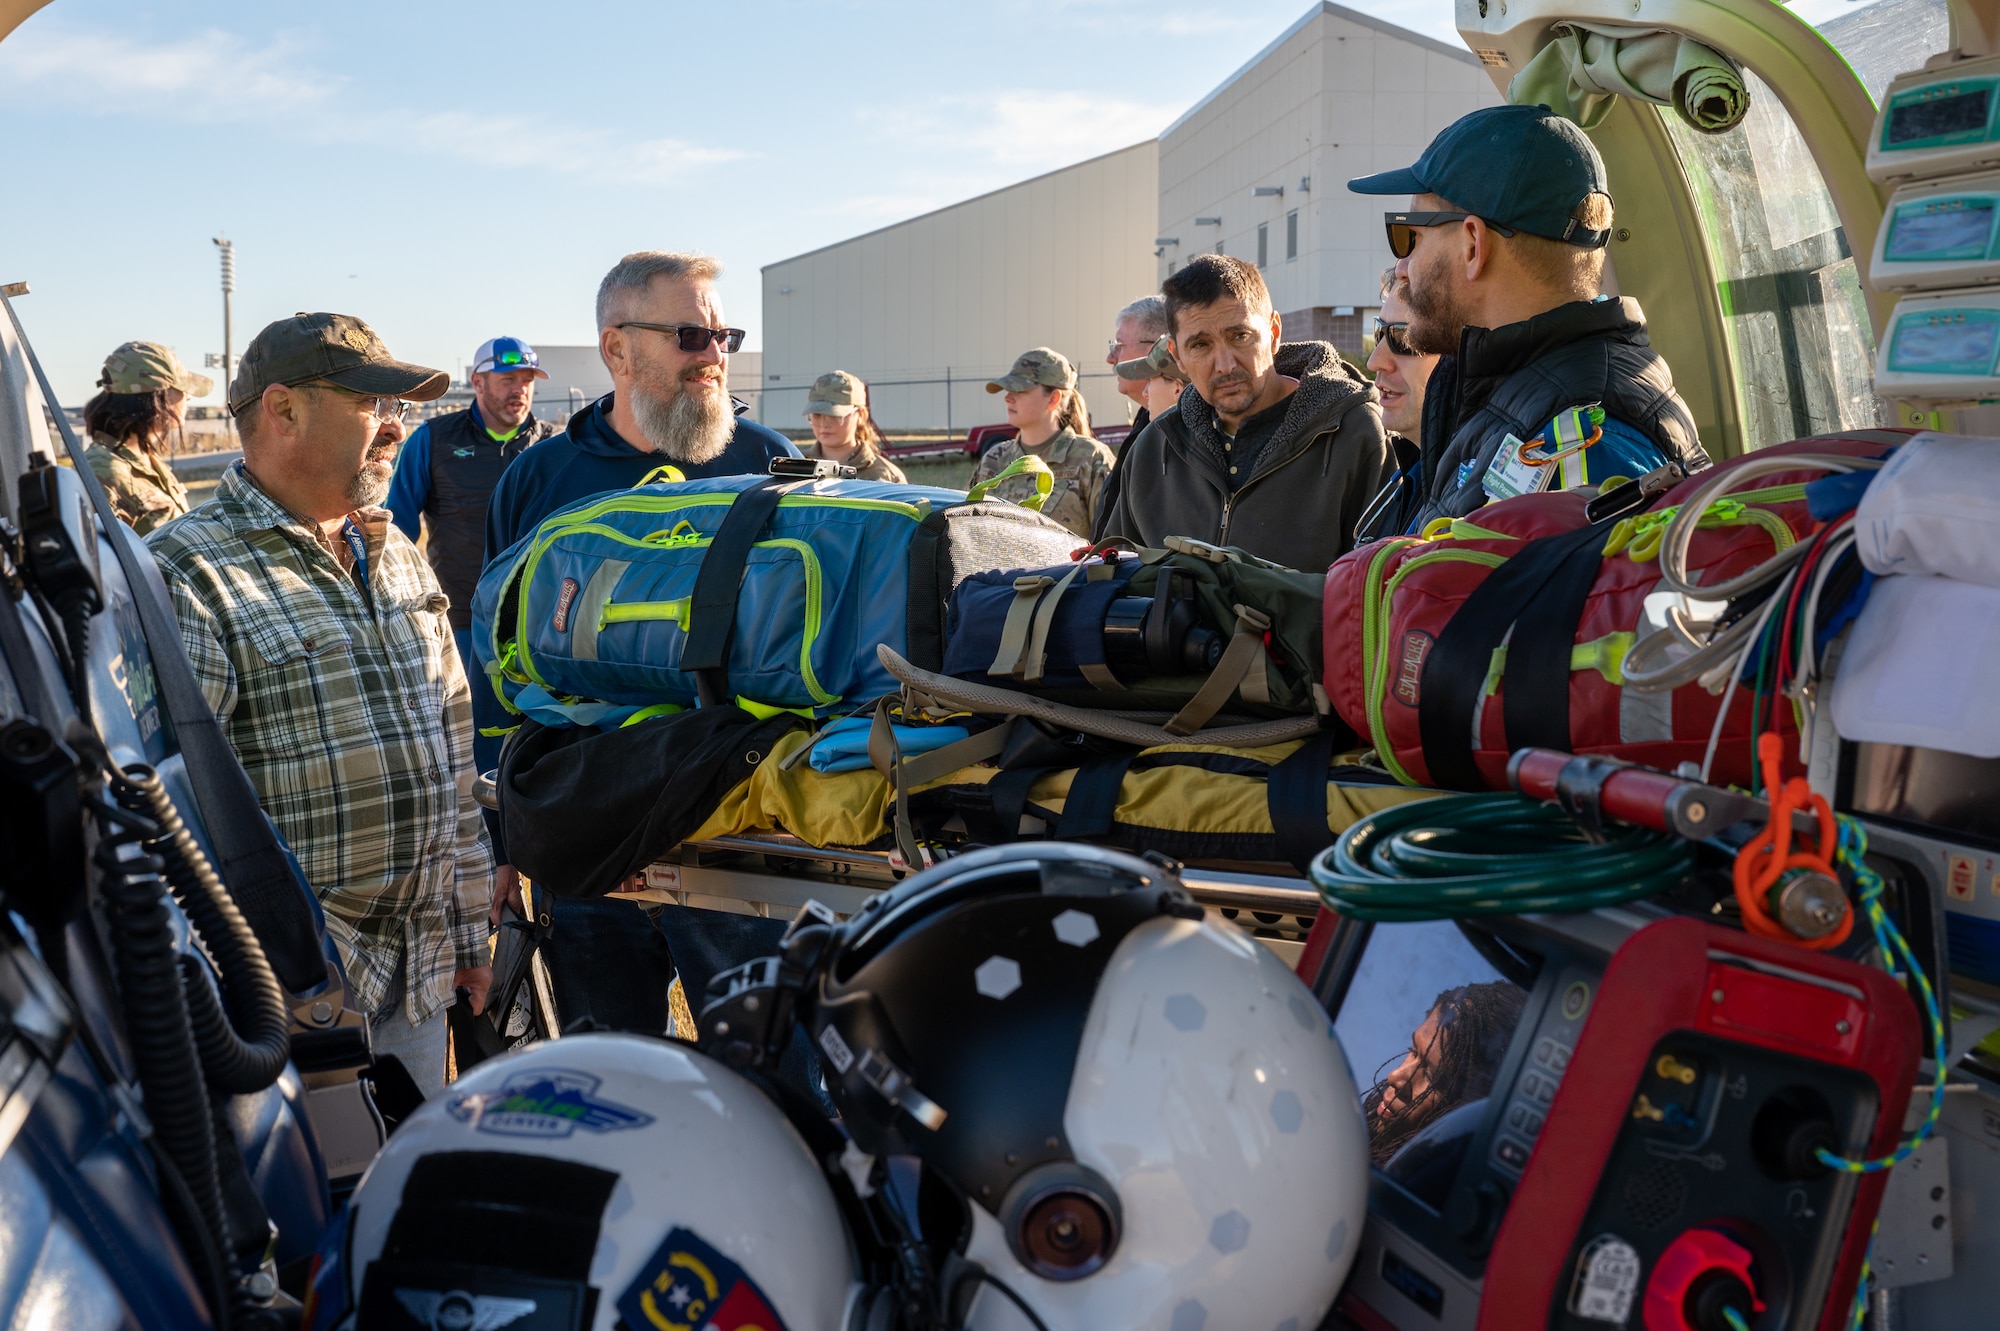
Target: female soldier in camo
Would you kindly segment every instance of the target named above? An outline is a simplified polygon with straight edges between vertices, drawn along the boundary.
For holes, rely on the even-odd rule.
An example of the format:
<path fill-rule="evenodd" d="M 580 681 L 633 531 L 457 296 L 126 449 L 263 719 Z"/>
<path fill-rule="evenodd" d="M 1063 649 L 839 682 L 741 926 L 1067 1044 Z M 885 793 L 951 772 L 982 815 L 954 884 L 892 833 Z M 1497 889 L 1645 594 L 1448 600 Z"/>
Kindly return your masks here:
<path fill-rule="evenodd" d="M 1055 483 L 1040 511 L 1087 539 L 1097 501 L 1115 462 L 1114 452 L 1091 436 L 1088 417 L 1071 363 L 1057 351 L 1044 347 L 1028 351 L 1018 358 L 1008 374 L 986 384 L 988 393 L 1004 393 L 1008 420 L 1018 428 L 1018 435 L 991 448 L 978 461 L 971 480 L 974 485 L 997 475 L 1025 454 L 1047 463 Z M 1022 474 L 1004 481 L 991 493 L 1020 503 L 1036 492 L 1036 477 Z"/>
<path fill-rule="evenodd" d="M 873 421 L 867 385 L 858 377 L 843 371 L 834 371 L 820 376 L 813 385 L 804 408 L 817 441 L 807 456 L 856 467 L 857 479 L 905 483 L 908 479 L 903 471 L 879 452 L 884 437 Z"/>
<path fill-rule="evenodd" d="M 213 380 L 185 369 L 172 350 L 158 343 L 138 341 L 122 344 L 108 356 L 98 383 L 101 390 L 84 406 L 84 420 L 90 439 L 84 458 L 105 488 L 114 511 L 141 536 L 189 511 L 188 495 L 168 462 L 168 443 L 181 432 L 189 397 L 210 393 Z"/>

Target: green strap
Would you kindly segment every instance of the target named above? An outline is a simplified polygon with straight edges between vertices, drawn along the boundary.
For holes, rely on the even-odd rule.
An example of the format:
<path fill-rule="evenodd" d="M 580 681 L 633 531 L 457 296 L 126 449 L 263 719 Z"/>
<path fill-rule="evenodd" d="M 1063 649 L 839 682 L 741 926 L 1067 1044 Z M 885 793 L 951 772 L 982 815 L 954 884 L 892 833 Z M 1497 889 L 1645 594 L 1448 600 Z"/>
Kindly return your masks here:
<path fill-rule="evenodd" d="M 656 482 L 683 482 L 687 479 L 680 469 L 672 465 L 662 465 L 647 472 L 632 488 L 637 488 Z"/>
<path fill-rule="evenodd" d="M 1041 595 L 1054 583 L 1054 579 L 1040 575 L 1023 575 L 1015 580 L 1015 597 L 1009 606 L 996 656 L 986 672 L 990 675 L 1018 677 L 1021 673 L 1029 636 L 1032 629 L 1034 608 Z"/>
<path fill-rule="evenodd" d="M 967 493 L 967 503 L 982 501 L 1000 482 L 1022 475 L 1031 475 L 1035 477 L 1036 494 L 1019 506 L 1038 512 L 1052 492 L 1054 480 L 1053 472 L 1041 458 L 1025 453 L 994 476 L 973 486 Z"/>
<path fill-rule="evenodd" d="M 1046 641 L 1058 603 L 1085 566 L 1078 563 L 1041 598 L 1033 613 L 1033 624 L 1025 654 L 1025 668 L 1022 678 L 1025 683 L 1036 684 L 1042 680 L 1046 661 Z"/>
<path fill-rule="evenodd" d="M 1194 696 L 1162 728 L 1176 736 L 1190 736 L 1207 724 L 1236 690 L 1250 669 L 1263 655 L 1262 637 L 1272 624 L 1268 615 L 1245 606 L 1235 605 L 1236 629 L 1217 666 Z"/>

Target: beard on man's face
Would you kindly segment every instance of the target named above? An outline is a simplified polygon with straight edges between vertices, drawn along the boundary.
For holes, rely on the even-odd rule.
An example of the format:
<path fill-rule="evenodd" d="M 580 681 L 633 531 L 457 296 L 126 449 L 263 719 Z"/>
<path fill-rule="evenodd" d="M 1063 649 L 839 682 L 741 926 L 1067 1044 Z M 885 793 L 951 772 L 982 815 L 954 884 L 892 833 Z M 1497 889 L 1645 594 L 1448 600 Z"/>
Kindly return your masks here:
<path fill-rule="evenodd" d="M 1420 354 L 1457 355 L 1462 332 L 1469 322 L 1460 294 L 1442 273 L 1425 280 L 1413 271 L 1412 276 L 1420 280 L 1403 279 L 1397 290 L 1408 310 L 1407 342 Z"/>
<path fill-rule="evenodd" d="M 733 434 L 734 414 L 726 392 L 722 388 L 721 366 L 692 365 L 676 379 L 664 367 L 648 364 L 634 381 L 631 392 L 633 415 L 642 433 L 655 450 L 674 461 L 700 465 L 713 460 L 724 452 Z M 711 377 L 718 387 L 710 392 L 689 391 L 692 382 Z"/>
<path fill-rule="evenodd" d="M 392 442 L 371 444 L 364 457 L 363 464 L 350 483 L 347 496 L 351 508 L 358 509 L 378 506 L 386 499 L 391 485 L 399 444 Z"/>

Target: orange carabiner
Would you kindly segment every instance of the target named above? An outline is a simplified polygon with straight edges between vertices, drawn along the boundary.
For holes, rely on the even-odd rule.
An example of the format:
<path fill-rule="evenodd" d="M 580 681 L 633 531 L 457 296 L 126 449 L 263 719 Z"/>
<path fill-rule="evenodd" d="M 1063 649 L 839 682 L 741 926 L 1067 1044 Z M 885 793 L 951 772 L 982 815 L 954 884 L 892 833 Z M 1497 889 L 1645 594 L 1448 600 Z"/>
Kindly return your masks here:
<path fill-rule="evenodd" d="M 1839 881 L 1832 863 L 1837 837 L 1836 824 L 1826 799 L 1814 793 L 1803 776 L 1780 783 L 1781 740 L 1775 732 L 1766 732 L 1758 738 L 1758 755 L 1770 801 L 1769 822 L 1739 850 L 1733 866 L 1734 889 L 1746 931 L 1758 936 L 1823 951 L 1845 942 L 1853 928 L 1854 910 L 1847 910 L 1835 930 L 1816 938 L 1806 938 L 1794 933 L 1772 915 L 1766 904 L 1768 892 L 1788 870 L 1805 870 Z M 1816 816 L 1818 849 L 1793 848 L 1793 814 L 1808 810 Z"/>

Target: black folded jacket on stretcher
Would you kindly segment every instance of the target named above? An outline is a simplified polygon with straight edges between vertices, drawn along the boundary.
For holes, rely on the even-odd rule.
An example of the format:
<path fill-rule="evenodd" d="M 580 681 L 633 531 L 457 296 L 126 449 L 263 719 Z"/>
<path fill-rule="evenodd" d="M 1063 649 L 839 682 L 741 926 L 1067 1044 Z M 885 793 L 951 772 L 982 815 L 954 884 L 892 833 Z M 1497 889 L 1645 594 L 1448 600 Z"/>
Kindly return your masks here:
<path fill-rule="evenodd" d="M 598 897 L 678 844 L 706 820 L 728 794 L 747 779 L 783 734 L 806 723 L 790 713 L 761 720 L 733 705 L 666 714 L 612 731 L 546 727 L 528 719 L 506 741 L 498 768 L 500 817 L 513 864 L 537 885 L 565 897 Z"/>

